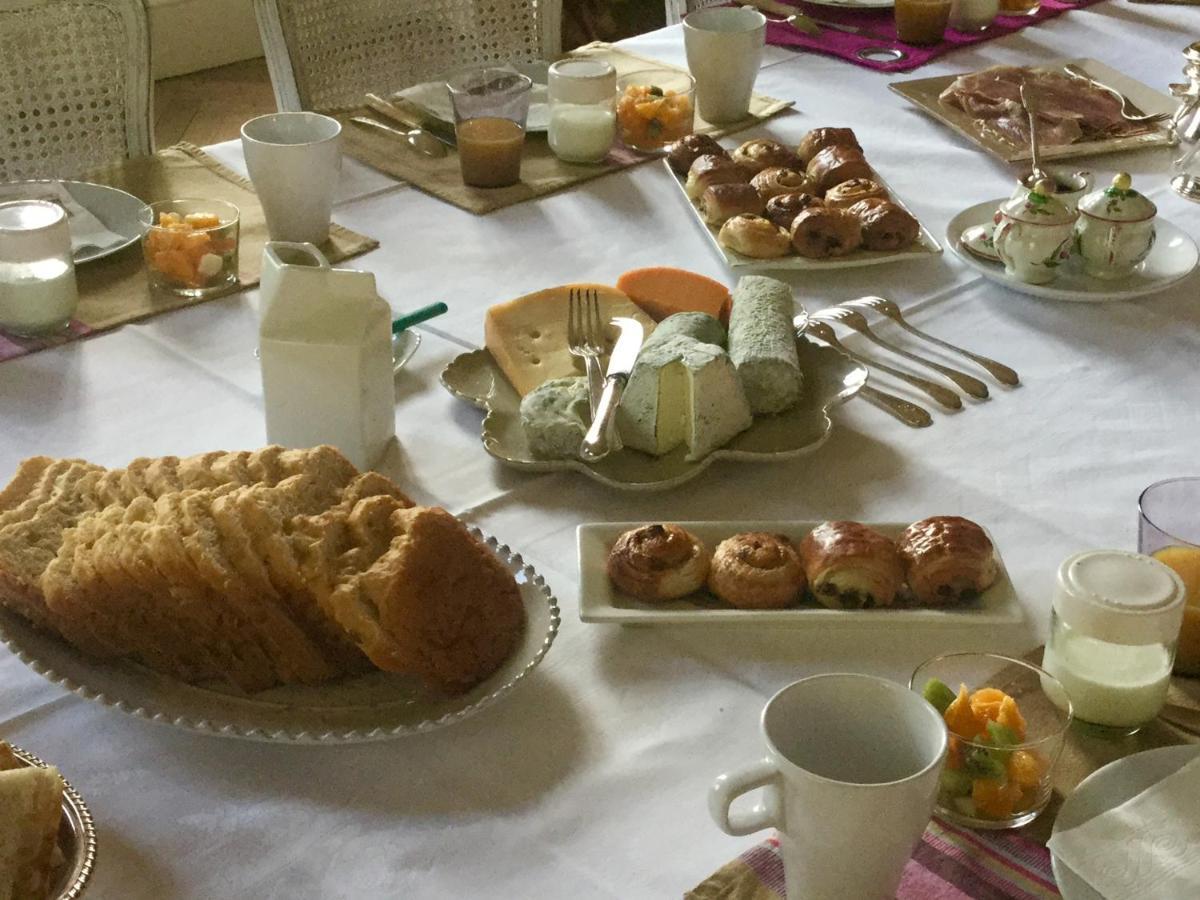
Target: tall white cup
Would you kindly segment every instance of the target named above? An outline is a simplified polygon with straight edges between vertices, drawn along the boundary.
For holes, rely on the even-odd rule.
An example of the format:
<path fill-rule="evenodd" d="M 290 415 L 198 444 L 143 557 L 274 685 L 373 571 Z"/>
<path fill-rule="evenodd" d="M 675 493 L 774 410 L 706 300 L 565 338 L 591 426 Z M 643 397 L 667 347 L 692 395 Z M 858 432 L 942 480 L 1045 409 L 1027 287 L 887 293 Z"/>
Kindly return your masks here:
<path fill-rule="evenodd" d="M 717 7 L 691 12 L 683 18 L 683 26 L 688 67 L 695 81 L 698 110 L 701 118 L 712 123 L 723 123 L 736 121 L 747 116 L 753 87 L 762 59 L 767 19 L 760 11 L 747 7 Z"/>
<path fill-rule="evenodd" d="M 340 139 L 341 125 L 336 119 L 313 112 L 284 112 L 260 116 L 247 121 L 241 128 L 242 145 L 248 171 L 264 211 L 270 240 L 320 244 L 328 238 L 332 206 L 341 168 Z"/>
<path fill-rule="evenodd" d="M 783 688 L 767 703 L 760 721 L 767 748 L 767 758 L 742 770 L 718 776 L 709 793 L 709 810 L 718 827 L 736 837 L 771 827 L 779 830 L 789 900 L 881 900 L 893 898 L 905 867 L 929 821 L 948 744 L 947 729 L 939 713 L 919 695 L 894 682 L 866 675 L 832 674 L 809 677 Z M 729 807 L 737 797 L 761 786 L 763 800 L 749 811 L 734 813 Z"/>

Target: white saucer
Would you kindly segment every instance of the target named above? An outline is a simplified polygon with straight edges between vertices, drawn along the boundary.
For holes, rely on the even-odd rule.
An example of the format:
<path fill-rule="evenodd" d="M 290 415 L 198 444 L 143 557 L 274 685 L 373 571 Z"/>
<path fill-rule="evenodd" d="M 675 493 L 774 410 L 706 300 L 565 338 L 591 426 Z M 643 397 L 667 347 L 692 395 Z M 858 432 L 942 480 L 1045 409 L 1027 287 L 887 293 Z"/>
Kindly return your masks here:
<path fill-rule="evenodd" d="M 1195 241 L 1180 228 L 1160 217 L 1156 220 L 1157 240 L 1149 256 L 1130 277 L 1109 281 L 1085 275 L 1077 258 L 1073 257 L 1060 270 L 1057 278 L 1049 284 L 1035 285 L 1020 281 L 1007 275 L 1002 264 L 981 259 L 963 244 L 963 233 L 970 227 L 991 223 L 996 208 L 1007 198 L 999 198 L 971 206 L 951 219 L 946 231 L 947 243 L 964 262 L 983 276 L 1014 291 L 1048 299 L 1078 302 L 1103 302 L 1132 299 L 1162 291 L 1189 275 L 1196 266 L 1200 256 Z"/>
<path fill-rule="evenodd" d="M 1128 801 L 1178 770 L 1200 755 L 1200 745 L 1179 745 L 1149 750 L 1120 759 L 1096 771 L 1078 785 L 1062 804 L 1055 821 L 1052 834 L 1057 834 L 1083 824 L 1096 816 Z M 1052 854 L 1052 869 L 1063 900 L 1104 900 L 1101 895 L 1057 857 Z"/>

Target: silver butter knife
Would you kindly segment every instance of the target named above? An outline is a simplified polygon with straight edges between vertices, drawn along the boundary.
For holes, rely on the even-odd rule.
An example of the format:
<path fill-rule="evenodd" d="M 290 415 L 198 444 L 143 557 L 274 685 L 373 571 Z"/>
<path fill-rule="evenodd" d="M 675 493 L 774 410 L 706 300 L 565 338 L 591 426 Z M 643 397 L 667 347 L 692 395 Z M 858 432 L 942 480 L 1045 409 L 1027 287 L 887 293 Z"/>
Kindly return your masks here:
<path fill-rule="evenodd" d="M 616 317 L 611 322 L 621 331 L 612 351 L 598 407 L 582 443 L 580 455 L 585 461 L 592 462 L 600 460 L 614 449 L 611 424 L 625 387 L 643 343 L 644 332 L 643 325 L 634 319 L 625 317 Z"/>

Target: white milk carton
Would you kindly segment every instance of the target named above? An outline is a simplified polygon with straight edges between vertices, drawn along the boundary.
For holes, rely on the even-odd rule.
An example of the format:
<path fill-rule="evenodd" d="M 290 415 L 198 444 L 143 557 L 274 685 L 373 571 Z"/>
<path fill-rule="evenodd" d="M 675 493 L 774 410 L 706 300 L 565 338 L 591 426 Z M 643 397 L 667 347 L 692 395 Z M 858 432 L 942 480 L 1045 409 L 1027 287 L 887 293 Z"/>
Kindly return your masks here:
<path fill-rule="evenodd" d="M 361 470 L 376 464 L 396 432 L 390 307 L 378 296 L 373 273 L 333 268 L 313 244 L 269 241 L 264 250 L 260 306 L 260 355 L 268 441 L 296 449 L 328 443 L 337 447 Z"/>

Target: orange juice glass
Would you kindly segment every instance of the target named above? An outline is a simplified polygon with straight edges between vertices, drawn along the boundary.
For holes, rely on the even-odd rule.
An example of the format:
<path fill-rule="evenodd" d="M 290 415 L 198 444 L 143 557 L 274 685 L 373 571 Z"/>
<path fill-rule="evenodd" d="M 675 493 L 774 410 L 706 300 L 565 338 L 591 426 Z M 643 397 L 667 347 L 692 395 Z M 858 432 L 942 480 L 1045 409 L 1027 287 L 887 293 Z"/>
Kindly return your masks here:
<path fill-rule="evenodd" d="M 1184 583 L 1186 591 L 1186 605 L 1175 659 L 1175 673 L 1200 677 L 1200 477 L 1181 477 L 1158 482 L 1145 489 L 1139 499 L 1139 551 L 1152 555 L 1176 571 Z"/>

